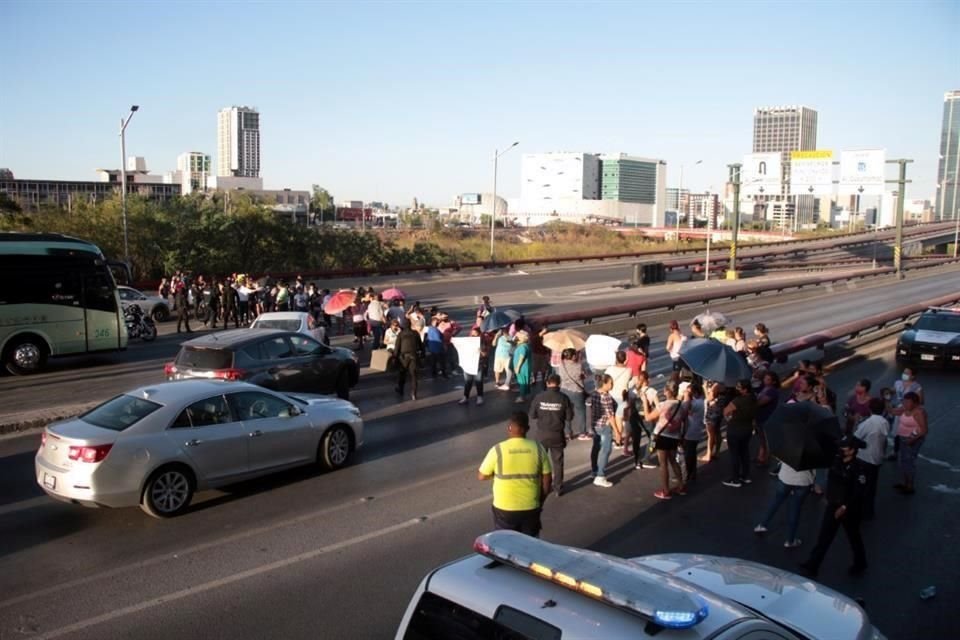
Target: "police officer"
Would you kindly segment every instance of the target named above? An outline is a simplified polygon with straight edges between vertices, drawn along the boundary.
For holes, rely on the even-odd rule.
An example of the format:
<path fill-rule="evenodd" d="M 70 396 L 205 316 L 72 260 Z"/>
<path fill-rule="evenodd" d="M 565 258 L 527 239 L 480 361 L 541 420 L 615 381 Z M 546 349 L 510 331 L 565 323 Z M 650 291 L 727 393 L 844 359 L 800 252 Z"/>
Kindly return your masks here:
<path fill-rule="evenodd" d="M 422 344 L 420 335 L 407 325 L 402 329 L 397 337 L 394 350 L 397 358 L 397 381 L 396 392 L 402 396 L 408 375 L 411 381 L 412 389 L 411 399 L 416 400 L 418 383 L 417 378 L 417 370 Z"/>
<path fill-rule="evenodd" d="M 215 329 L 217 327 L 217 323 L 220 307 L 220 290 L 218 281 L 215 279 L 203 290 L 204 302 L 206 309 L 206 314 L 203 323 L 205 327 L 209 324 Z"/>
<path fill-rule="evenodd" d="M 537 439 L 548 451 L 553 472 L 553 488 L 557 496 L 562 495 L 564 468 L 564 450 L 566 445 L 565 428 L 573 420 L 573 406 L 571 400 L 559 390 L 561 379 L 557 374 L 550 374 L 546 381 L 546 390 L 535 396 L 531 404 L 529 415 L 531 420 L 536 420 L 537 427 L 536 434 Z"/>
<path fill-rule="evenodd" d="M 222 318 L 223 320 L 223 329 L 229 329 L 228 325 L 231 318 L 233 319 L 235 328 L 239 328 L 239 318 L 237 314 L 237 295 L 236 291 L 233 287 L 233 283 L 232 279 L 228 277 L 222 287 L 222 297 L 221 301 L 223 312 Z"/>
<path fill-rule="evenodd" d="M 177 278 L 175 284 L 174 301 L 178 317 L 176 333 L 181 333 L 181 326 L 188 333 L 192 332 L 189 323 L 189 310 L 187 288 L 182 278 Z"/>
<path fill-rule="evenodd" d="M 868 472 L 863 461 L 856 457 L 856 452 L 866 446 L 864 442 L 852 435 L 846 435 L 838 441 L 839 452 L 829 472 L 826 493 L 827 504 L 816 544 L 808 560 L 800 565 L 801 573 L 809 577 L 816 577 L 820 566 L 838 530 L 842 526 L 845 531 L 853 552 L 854 560 L 847 572 L 851 575 L 860 575 L 867 567 L 864 546 L 860 530 L 862 512 L 866 491 Z"/>
<path fill-rule="evenodd" d="M 523 412 L 514 412 L 511 416 L 507 429 L 510 438 L 497 444 L 489 450 L 478 470 L 478 480 L 485 481 L 493 478 L 493 503 L 492 508 L 495 528 L 515 531 L 537 537 L 541 529 L 540 515 L 543 503 L 551 488 L 551 466 L 549 456 L 540 443 L 526 437 L 529 430 L 528 415 Z"/>

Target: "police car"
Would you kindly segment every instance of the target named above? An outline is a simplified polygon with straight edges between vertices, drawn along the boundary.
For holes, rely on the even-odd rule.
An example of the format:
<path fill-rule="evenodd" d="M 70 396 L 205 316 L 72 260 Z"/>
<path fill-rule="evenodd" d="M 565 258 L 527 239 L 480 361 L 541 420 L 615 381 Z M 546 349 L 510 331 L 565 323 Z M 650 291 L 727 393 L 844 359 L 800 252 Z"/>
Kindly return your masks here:
<path fill-rule="evenodd" d="M 433 570 L 420 584 L 402 620 L 396 640 L 482 639 L 545 640 L 637 638 L 743 640 L 791 640 L 841 638 L 853 640 L 881 640 L 885 637 L 871 625 L 863 608 L 846 596 L 791 573 L 743 560 L 695 554 L 667 554 L 624 559 L 591 551 L 549 543 L 511 531 L 498 531 L 479 536 L 474 545 L 475 554 Z"/>
<path fill-rule="evenodd" d="M 896 355 L 897 361 L 902 364 L 917 364 L 960 368 L 960 307 L 952 308 L 931 308 L 921 314 L 920 318 L 913 324 L 907 324 L 898 341 Z"/>

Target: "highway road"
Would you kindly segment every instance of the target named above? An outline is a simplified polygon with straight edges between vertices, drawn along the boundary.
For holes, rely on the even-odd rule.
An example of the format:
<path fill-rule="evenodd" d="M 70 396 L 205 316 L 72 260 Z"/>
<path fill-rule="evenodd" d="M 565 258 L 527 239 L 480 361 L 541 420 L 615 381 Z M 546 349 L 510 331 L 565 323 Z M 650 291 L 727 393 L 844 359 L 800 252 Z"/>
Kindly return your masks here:
<path fill-rule="evenodd" d="M 454 405 L 459 392 L 447 381 L 427 382 L 423 399 L 366 410 L 368 445 L 353 465 L 334 474 L 299 471 L 200 495 L 197 507 L 171 522 L 154 520 L 135 510 L 92 510 L 54 502 L 41 495 L 32 478 L 36 434 L 0 440 L 0 638 L 136 639 L 197 638 L 390 638 L 418 581 L 432 567 L 468 553 L 473 537 L 490 529 L 489 486 L 475 480 L 475 469 L 486 450 L 505 436 L 505 419 L 514 408 L 512 394 L 492 391 L 484 407 Z M 864 527 L 870 568 L 864 578 L 848 578 L 849 551 L 839 536 L 821 572 L 821 581 L 851 596 L 865 598 L 869 614 L 890 638 L 948 637 L 955 631 L 960 520 L 960 433 L 951 427 L 960 408 L 956 374 L 921 373 L 931 417 L 931 433 L 920 463 L 918 493 L 909 499 L 891 491 L 894 471 L 889 463 L 882 469 L 877 519 Z M 671 551 L 698 552 L 743 557 L 791 570 L 808 554 L 822 507 L 810 499 L 802 516 L 800 550 L 784 550 L 782 521 L 763 539 L 751 533 L 773 490 L 772 478 L 758 472 L 753 484 L 738 490 L 720 486 L 728 462 L 725 454 L 702 470 L 699 483 L 689 496 L 664 503 L 654 500 L 655 471 L 636 471 L 616 451 L 612 459 L 614 488 L 604 490 L 586 482 L 588 444 L 573 442 L 568 449 L 568 494 L 547 501 L 544 538 L 627 556 Z M 777 335 L 809 331 L 853 305 L 865 313 L 883 304 L 882 297 L 851 305 L 838 296 L 818 302 L 770 305 L 739 317 L 744 323 L 763 318 Z M 842 396 L 862 376 L 887 385 L 897 376 L 890 341 L 830 376 L 829 383 Z M 919 589 L 935 584 L 938 597 L 921 602 Z M 662 356 L 653 363 L 654 371 L 666 368 Z"/>
<path fill-rule="evenodd" d="M 750 299 L 713 303 L 710 308 L 727 312 L 745 327 L 762 320 L 770 326 L 776 339 L 787 340 L 823 327 L 824 318 L 829 318 L 832 324 L 855 320 L 899 305 L 926 300 L 956 290 L 954 283 L 959 267 L 939 267 L 909 272 L 905 281 L 898 282 L 890 276 L 822 287 L 802 292 L 773 295 L 760 301 Z M 153 343 L 133 342 L 126 352 L 93 357 L 71 358 L 52 362 L 49 372 L 27 377 L 0 377 L 0 396 L 12 399 L 0 409 L 0 420 L 11 421 L 16 417 L 63 406 L 73 407 L 112 396 L 129 388 L 162 380 L 163 364 L 174 358 L 182 337 L 170 332 L 172 325 L 167 324 L 161 337 Z M 740 285 L 727 282 L 673 284 L 626 291 L 609 285 L 590 287 L 565 284 L 560 276 L 545 273 L 528 278 L 521 276 L 491 280 L 515 282 L 515 289 L 495 296 L 493 302 L 501 307 L 512 307 L 527 313 L 569 311 L 623 302 L 629 299 L 656 299 L 666 293 L 710 286 L 712 291 Z M 437 304 L 462 317 L 469 315 L 475 299 L 447 283 L 445 290 L 455 289 L 456 293 L 430 298 L 435 283 L 407 287 L 427 304 Z M 363 411 L 383 401 L 380 386 L 364 376 L 354 394 Z M 789 310 L 780 316 L 771 316 L 763 307 L 792 300 L 802 302 L 784 307 Z M 649 319 L 654 340 L 665 340 L 665 320 Z M 676 316 L 689 319 L 696 311 L 684 310 Z M 829 305 L 830 313 L 825 315 L 820 300 Z M 753 309 L 745 318 L 742 309 Z"/>

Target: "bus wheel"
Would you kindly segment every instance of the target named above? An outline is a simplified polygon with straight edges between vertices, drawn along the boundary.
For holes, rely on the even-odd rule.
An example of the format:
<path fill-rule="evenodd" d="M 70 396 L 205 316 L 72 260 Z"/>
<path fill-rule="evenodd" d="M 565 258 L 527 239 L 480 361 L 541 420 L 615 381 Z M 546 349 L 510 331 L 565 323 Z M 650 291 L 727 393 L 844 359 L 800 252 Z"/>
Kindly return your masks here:
<path fill-rule="evenodd" d="M 42 369 L 45 364 L 48 352 L 45 343 L 35 336 L 24 336 L 13 339 L 4 352 L 4 365 L 9 372 L 15 375 L 23 375 L 37 372 Z"/>

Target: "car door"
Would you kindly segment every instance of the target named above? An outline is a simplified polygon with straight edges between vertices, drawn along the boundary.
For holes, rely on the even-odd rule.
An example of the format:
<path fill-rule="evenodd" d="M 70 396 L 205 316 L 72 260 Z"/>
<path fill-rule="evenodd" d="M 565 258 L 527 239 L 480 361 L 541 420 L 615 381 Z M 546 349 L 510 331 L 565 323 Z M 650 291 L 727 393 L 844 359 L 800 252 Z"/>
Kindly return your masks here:
<path fill-rule="evenodd" d="M 167 437 L 174 439 L 179 447 L 186 453 L 198 475 L 210 483 L 217 483 L 246 473 L 249 469 L 248 452 L 248 442 L 249 438 L 242 422 L 236 419 L 223 395 L 215 395 L 186 406 L 167 430 Z"/>
<path fill-rule="evenodd" d="M 259 351 L 263 376 L 257 383 L 271 389 L 286 391 L 293 391 L 302 390 L 303 382 L 300 378 L 300 371 L 297 364 L 293 347 L 285 335 L 270 337 L 259 344 Z"/>
<path fill-rule="evenodd" d="M 309 417 L 291 402 L 268 392 L 244 391 L 228 394 L 227 398 L 235 415 L 241 420 L 248 439 L 249 464 L 251 472 L 258 473 L 276 467 L 308 462 L 316 456 L 316 444 L 313 440 Z"/>
<path fill-rule="evenodd" d="M 336 377 L 338 372 L 339 360 L 332 355 L 332 351 L 324 345 L 310 337 L 303 335 L 291 336 L 291 342 L 293 346 L 297 360 L 297 365 L 302 371 L 302 378 L 304 386 L 298 390 L 306 392 L 319 393 L 329 393 L 335 391 Z"/>

